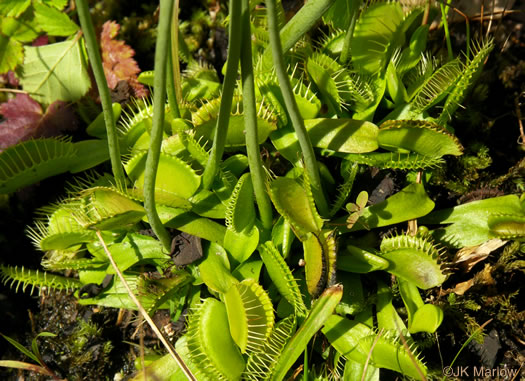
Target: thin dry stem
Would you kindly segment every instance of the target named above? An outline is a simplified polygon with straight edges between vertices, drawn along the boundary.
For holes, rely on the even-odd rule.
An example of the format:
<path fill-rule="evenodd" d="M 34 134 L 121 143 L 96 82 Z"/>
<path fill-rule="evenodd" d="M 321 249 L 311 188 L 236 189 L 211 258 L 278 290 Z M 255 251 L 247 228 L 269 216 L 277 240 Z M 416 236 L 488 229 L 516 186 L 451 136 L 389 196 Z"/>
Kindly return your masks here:
<path fill-rule="evenodd" d="M 96 233 L 103 248 L 120 280 L 126 289 L 130 297 L 137 307 L 140 313 L 150 326 L 151 328 L 168 351 L 177 364 L 189 380 L 198 381 L 175 350 L 174 348 L 164 336 L 153 321 L 132 291 L 129 285 L 125 279 L 122 272 L 121 272 L 113 258 L 99 230 L 97 230 Z"/>
<path fill-rule="evenodd" d="M 525 133 L 522 120 L 522 116 L 520 106 L 519 97 L 525 94 L 524 92 L 517 97 L 515 99 L 516 114 L 518 121 L 520 133 L 520 135 L 518 138 L 518 144 L 523 145 L 525 145 Z"/>
<path fill-rule="evenodd" d="M 408 232 L 411 236 L 415 236 L 417 233 L 418 228 L 417 219 L 413 219 L 415 220 L 409 220 L 408 223 Z M 418 171 L 416 178 L 416 182 L 417 184 L 421 184 L 422 182 L 422 171 Z"/>
<path fill-rule="evenodd" d="M 422 381 L 426 381 L 427 380 L 424 374 L 421 369 L 420 369 L 414 356 L 408 345 L 402 331 L 398 328 L 399 337 L 411 360 L 416 369 L 420 376 Z"/>
<path fill-rule="evenodd" d="M 382 327 L 381 329 L 376 337 L 375 336 L 374 342 L 373 342 L 369 352 L 368 353 L 363 370 L 361 381 L 364 381 L 366 378 L 367 369 L 371 359 L 372 353 L 378 341 L 382 335 L 384 331 L 384 330 Z"/>

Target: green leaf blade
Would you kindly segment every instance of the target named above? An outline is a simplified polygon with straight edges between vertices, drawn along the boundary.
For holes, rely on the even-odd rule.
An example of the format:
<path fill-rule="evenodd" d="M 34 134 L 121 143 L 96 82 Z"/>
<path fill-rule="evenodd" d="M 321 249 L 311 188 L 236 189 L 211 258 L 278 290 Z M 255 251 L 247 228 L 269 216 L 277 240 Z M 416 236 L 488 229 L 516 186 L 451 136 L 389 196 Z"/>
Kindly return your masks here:
<path fill-rule="evenodd" d="M 56 100 L 71 101 L 75 101 L 82 97 L 89 89 L 91 84 L 85 65 L 84 59 L 80 43 L 76 40 L 62 42 L 38 47 L 33 47 L 29 46 L 25 48 L 25 57 L 23 66 L 24 74 L 21 80 L 21 85 L 38 101 L 42 103 L 49 104 Z"/>
<path fill-rule="evenodd" d="M 36 2 L 33 6 L 35 10 L 35 18 L 38 24 L 42 29 L 46 33 L 53 36 L 69 36 L 77 32 L 79 29 L 78 25 L 76 24 L 64 13 L 55 8 L 44 5 Z"/>

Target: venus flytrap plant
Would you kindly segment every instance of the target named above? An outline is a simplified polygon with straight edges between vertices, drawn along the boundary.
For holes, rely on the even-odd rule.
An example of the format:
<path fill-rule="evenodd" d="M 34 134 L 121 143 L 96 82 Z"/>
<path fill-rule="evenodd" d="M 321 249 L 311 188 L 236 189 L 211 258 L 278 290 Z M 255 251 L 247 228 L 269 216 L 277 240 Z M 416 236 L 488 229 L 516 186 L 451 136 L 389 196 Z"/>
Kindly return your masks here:
<path fill-rule="evenodd" d="M 376 367 L 394 370 L 414 378 L 419 378 L 421 372 L 426 375 L 427 369 L 423 362 L 416 356 L 416 363 L 412 361 L 407 349 L 390 333 L 378 336 L 378 332 L 364 324 L 341 317 L 337 315 L 332 315 L 325 323 L 322 331 L 337 351 L 349 359 L 362 364 L 371 353 L 370 364 Z"/>
<path fill-rule="evenodd" d="M 294 314 L 298 319 L 302 319 L 305 317 L 307 309 L 306 307 L 298 285 L 293 275 L 281 254 L 270 240 L 259 246 L 258 250 L 268 272 L 270 277 L 281 295 L 294 307 Z"/>
<path fill-rule="evenodd" d="M 434 333 L 441 324 L 443 317 L 443 312 L 439 307 L 432 304 L 425 304 L 422 299 L 417 287 L 414 283 L 398 278 L 399 290 L 408 313 L 408 329 L 409 333 L 424 332 Z"/>
<path fill-rule="evenodd" d="M 301 148 L 302 153 L 304 156 L 305 166 L 311 179 L 314 196 L 323 216 L 328 214 L 328 207 L 322 187 L 318 170 L 318 167 L 312 147 L 307 134 L 295 100 L 288 76 L 286 75 L 284 62 L 282 54 L 282 46 L 278 31 L 275 2 L 274 0 L 270 0 L 267 4 L 268 26 L 270 38 L 270 45 L 272 48 L 273 60 L 276 70 L 285 104 L 288 111 Z"/>
<path fill-rule="evenodd" d="M 303 323 L 285 346 L 281 355 L 275 364 L 271 380 L 279 380 L 283 379 L 286 373 L 306 347 L 307 344 L 315 333 L 321 328 L 330 317 L 335 308 L 341 299 L 343 290 L 341 285 L 333 285 L 325 290 L 314 303 L 308 315 Z"/>
<path fill-rule="evenodd" d="M 77 270 L 79 280 L 1 267 L 3 277 L 26 287 L 78 289 L 79 303 L 141 310 L 148 315 L 170 303 L 175 316 L 190 307 L 188 330 L 175 344 L 182 361 L 162 359 L 163 368 L 154 375 L 163 379 L 183 377 L 184 362 L 197 379 L 283 379 L 304 350 L 309 375 L 322 377 L 332 371 L 315 363 L 319 328 L 327 339 L 336 365 L 347 378 L 379 377 L 381 367 L 415 378 L 422 378 L 428 370 L 414 350 L 415 344 L 403 345 L 403 338 L 414 332 L 435 332 L 443 318 L 439 307 L 424 303 L 418 290 L 440 286 L 447 278 L 449 267 L 438 242 L 448 245 L 459 236 L 459 246 L 492 238 L 523 239 L 523 201 L 513 195 L 436 212 L 424 184 L 408 182 L 383 201 L 367 206 L 369 197 L 360 180 L 366 166 L 404 170 L 431 169 L 442 164 L 446 155 L 460 156 L 464 147 L 444 125 L 472 82 L 490 48 L 484 45 L 465 65 L 458 59 L 440 67 L 423 57 L 428 29 L 418 25 L 423 10 L 403 13 L 398 2 L 381 2 L 363 7 L 353 33 L 329 35 L 317 50 L 298 45 L 289 70 L 285 69 L 283 57 L 334 1 L 309 1 L 283 29 L 277 2 L 266 2 L 271 41 L 268 46 L 263 12 L 251 27 L 249 1 L 230 1 L 230 37 L 227 68 L 221 96 L 217 76 L 202 68 L 189 70 L 182 79 L 180 98 L 159 51 L 169 54 L 168 30 L 171 4 L 162 0 L 155 72 L 142 75 L 141 81 L 155 82 L 154 103 L 143 99 L 124 112 L 119 133 L 127 178 L 120 182 L 102 177 L 81 184 L 57 205 L 45 209 L 30 234 L 40 250 L 46 251 L 46 264 L 49 271 Z M 66 141 L 51 154 L 37 160 L 41 151 L 29 144 L 0 157 L 0 168 L 7 178 L 0 186 L 11 190 L 26 184 L 27 172 L 35 168 L 44 177 L 54 174 L 53 162 L 65 171 L 81 167 L 65 165 L 82 148 Z M 181 262 L 178 243 L 172 249 L 167 227 L 202 238 L 201 259 Z M 382 228 L 417 219 L 431 225 L 451 224 L 427 234 L 382 236 Z M 409 317 L 405 323 L 396 312 L 389 287 L 380 280 L 385 271 L 396 276 Z M 139 232 L 146 224 L 153 227 L 161 242 Z M 100 118 L 87 131 L 103 139 Z M 276 72 L 266 70 L 268 54 L 274 54 Z M 434 120 L 430 118 L 442 103 L 448 111 Z M 158 270 L 161 279 L 149 278 L 143 268 Z M 188 268 L 173 268 L 168 253 Z M 317 160 L 328 158 L 320 176 Z M 324 17 L 327 23 L 336 16 L 334 8 Z M 377 282 L 377 293 L 362 288 Z M 375 111 L 387 117 L 382 121 L 374 120 Z M 168 105 L 163 91 L 168 76 Z M 361 2 L 351 3 L 355 17 Z M 264 168 L 271 174 L 264 184 Z M 108 283 L 104 276 L 117 273 Z M 294 265 L 303 259 L 305 268 Z M 237 81 L 239 63 L 242 82 Z M 460 234 L 473 228 L 473 235 Z"/>

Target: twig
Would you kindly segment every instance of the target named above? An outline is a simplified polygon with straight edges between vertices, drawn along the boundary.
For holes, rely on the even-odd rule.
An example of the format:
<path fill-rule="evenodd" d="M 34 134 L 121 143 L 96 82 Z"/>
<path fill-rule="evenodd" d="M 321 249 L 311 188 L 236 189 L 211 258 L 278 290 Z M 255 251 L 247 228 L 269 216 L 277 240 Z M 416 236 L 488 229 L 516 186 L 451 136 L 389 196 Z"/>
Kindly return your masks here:
<path fill-rule="evenodd" d="M 194 381 L 198 381 L 171 344 L 164 336 L 154 322 L 135 295 L 134 294 L 117 265 L 104 240 L 99 230 L 97 230 L 96 234 L 103 248 L 120 280 L 127 291 L 129 296 L 134 303 L 141 314 L 146 321 L 162 343 L 166 348 L 172 357 L 188 379 Z"/>
<path fill-rule="evenodd" d="M 402 343 L 415 367 L 420 376 L 422 381 L 426 381 L 427 380 L 424 374 L 417 364 L 417 362 L 411 350 L 410 349 L 402 332 L 398 326 L 398 329 L 399 337 Z"/>
<path fill-rule="evenodd" d="M 520 97 L 525 94 L 524 92 L 517 97 L 515 99 L 516 115 L 518 119 L 519 128 L 520 132 L 520 136 L 518 138 L 517 143 L 521 145 L 525 145 L 525 133 L 522 120 L 522 116 L 520 106 L 519 97 Z"/>
<path fill-rule="evenodd" d="M 367 355 L 367 356 L 363 370 L 361 381 L 363 381 L 367 378 L 366 375 L 373 351 L 378 341 L 383 334 L 384 330 L 382 327 L 381 329 L 375 338 Z"/>
<path fill-rule="evenodd" d="M 0 88 L 0 92 L 7 92 L 21 94 L 31 94 L 28 92 L 23 90 L 15 89 L 4 88 Z"/>
<path fill-rule="evenodd" d="M 408 232 L 411 236 L 415 236 L 417 233 L 418 227 L 417 223 L 417 219 L 413 219 L 408 221 Z M 421 184 L 422 182 L 422 171 L 418 171 L 416 178 L 416 182 L 417 184 Z"/>

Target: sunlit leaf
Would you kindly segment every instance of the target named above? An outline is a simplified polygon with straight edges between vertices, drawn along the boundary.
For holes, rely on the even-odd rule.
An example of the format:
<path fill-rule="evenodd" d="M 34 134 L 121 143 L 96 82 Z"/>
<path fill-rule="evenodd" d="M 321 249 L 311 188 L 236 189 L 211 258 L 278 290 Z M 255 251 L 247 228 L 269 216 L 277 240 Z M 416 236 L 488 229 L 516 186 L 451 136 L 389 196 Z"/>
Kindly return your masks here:
<path fill-rule="evenodd" d="M 9 71 L 14 69 L 23 58 L 23 51 L 21 43 L 4 35 L 0 34 L 0 73 L 5 73 Z"/>
<path fill-rule="evenodd" d="M 85 94 L 89 89 L 91 85 L 79 40 L 74 40 L 36 47 L 29 46 L 25 48 L 25 56 L 23 68 L 25 73 L 21 79 L 21 83 L 25 90 L 29 92 L 38 101 L 47 104 L 49 104 L 56 100 L 73 101 L 77 100 Z"/>
<path fill-rule="evenodd" d="M 33 6 L 35 11 L 35 18 L 40 28 L 49 35 L 56 36 L 69 36 L 77 32 L 79 29 L 78 25 L 76 24 L 64 13 L 55 8 L 44 5 L 36 2 Z"/>

